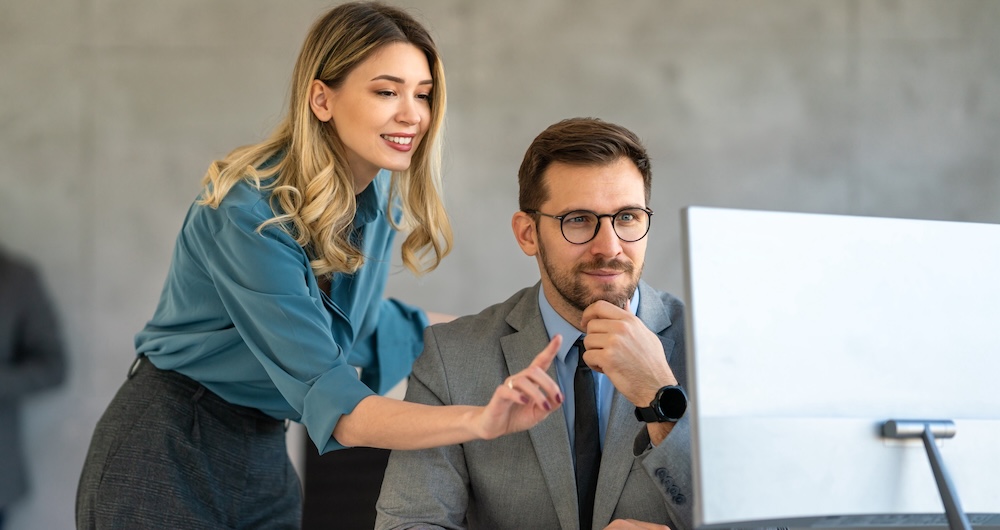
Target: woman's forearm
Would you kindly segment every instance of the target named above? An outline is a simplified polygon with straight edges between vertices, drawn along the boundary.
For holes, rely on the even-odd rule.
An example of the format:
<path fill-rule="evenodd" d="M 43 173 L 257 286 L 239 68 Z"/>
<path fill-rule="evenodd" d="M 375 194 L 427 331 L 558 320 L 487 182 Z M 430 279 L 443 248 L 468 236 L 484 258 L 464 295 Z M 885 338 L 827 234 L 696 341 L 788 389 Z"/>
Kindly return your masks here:
<path fill-rule="evenodd" d="M 413 450 L 461 443 L 482 438 L 482 433 L 476 433 L 476 415 L 483 407 L 467 406 L 435 406 L 412 403 L 374 395 L 362 400 L 351 414 L 342 416 L 332 434 L 338 442 L 349 447 L 360 446 L 399 450 Z"/>
<path fill-rule="evenodd" d="M 557 384 L 546 372 L 555 357 L 562 339 L 557 334 L 528 367 L 512 375 L 496 388 L 490 401 L 485 407 L 456 405 L 438 406 L 406 402 L 374 395 L 362 399 L 351 413 L 341 416 L 332 434 L 340 444 L 350 447 L 362 446 L 390 449 L 421 449 L 462 443 L 478 439 L 491 439 L 502 435 L 529 429 L 541 421 L 562 404 L 563 397 Z"/>

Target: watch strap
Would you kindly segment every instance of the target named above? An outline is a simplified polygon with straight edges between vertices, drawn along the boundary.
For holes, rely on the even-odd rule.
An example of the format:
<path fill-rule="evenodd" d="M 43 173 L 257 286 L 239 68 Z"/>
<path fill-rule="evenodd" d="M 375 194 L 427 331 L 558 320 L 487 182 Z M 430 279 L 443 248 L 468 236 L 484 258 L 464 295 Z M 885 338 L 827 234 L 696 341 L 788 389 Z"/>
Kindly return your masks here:
<path fill-rule="evenodd" d="M 652 406 L 647 407 L 635 407 L 635 416 L 638 421 L 647 423 L 658 422 L 658 417 Z"/>

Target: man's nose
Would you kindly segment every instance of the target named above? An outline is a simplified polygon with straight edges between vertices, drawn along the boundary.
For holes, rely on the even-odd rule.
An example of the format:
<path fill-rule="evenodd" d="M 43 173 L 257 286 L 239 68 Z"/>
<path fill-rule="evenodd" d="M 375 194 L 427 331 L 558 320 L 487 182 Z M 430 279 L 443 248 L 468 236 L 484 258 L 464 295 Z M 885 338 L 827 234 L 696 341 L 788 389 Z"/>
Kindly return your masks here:
<path fill-rule="evenodd" d="M 621 241 L 614 229 L 612 217 L 606 217 L 599 220 L 598 230 L 594 238 L 591 242 L 591 253 L 606 256 L 615 256 L 621 253 L 622 249 L 621 245 Z"/>

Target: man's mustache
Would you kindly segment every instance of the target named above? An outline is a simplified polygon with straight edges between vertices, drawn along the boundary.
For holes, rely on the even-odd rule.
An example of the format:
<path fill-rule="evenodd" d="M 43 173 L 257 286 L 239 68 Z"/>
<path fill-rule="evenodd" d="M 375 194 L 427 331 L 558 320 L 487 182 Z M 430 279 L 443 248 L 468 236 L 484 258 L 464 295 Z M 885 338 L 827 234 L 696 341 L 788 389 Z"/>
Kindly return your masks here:
<path fill-rule="evenodd" d="M 601 260 L 600 259 L 587 263 L 581 264 L 576 267 L 576 272 L 589 272 L 599 270 L 612 270 L 631 274 L 634 270 L 634 266 L 630 263 L 623 262 L 618 260 Z"/>

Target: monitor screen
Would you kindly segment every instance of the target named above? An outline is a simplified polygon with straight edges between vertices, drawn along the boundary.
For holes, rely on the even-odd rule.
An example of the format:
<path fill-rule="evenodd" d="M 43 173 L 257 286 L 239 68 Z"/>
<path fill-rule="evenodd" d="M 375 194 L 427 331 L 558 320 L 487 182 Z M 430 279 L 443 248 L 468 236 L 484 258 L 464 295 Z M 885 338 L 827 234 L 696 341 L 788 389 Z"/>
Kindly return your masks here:
<path fill-rule="evenodd" d="M 943 505 L 922 440 L 885 439 L 880 431 L 886 420 L 953 420 L 956 436 L 937 443 L 964 510 L 973 525 L 1000 526 L 1000 264 L 1000 225 L 689 207 L 682 212 L 695 493 L 695 523 L 702 528 L 758 525 L 836 527 L 880 526 L 946 526 Z"/>

